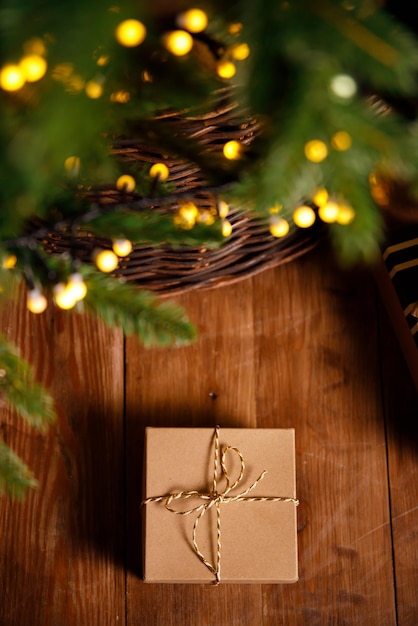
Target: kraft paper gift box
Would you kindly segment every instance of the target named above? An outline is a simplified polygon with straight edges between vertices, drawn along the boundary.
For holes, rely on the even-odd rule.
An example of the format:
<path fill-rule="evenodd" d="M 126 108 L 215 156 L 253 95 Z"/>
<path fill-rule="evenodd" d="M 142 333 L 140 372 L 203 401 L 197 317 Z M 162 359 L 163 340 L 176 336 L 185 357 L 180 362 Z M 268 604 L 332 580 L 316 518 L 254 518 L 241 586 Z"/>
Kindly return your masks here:
<path fill-rule="evenodd" d="M 230 582 L 249 583 L 290 583 L 298 580 L 294 429 L 182 428 L 147 428 L 145 439 L 145 459 L 143 511 L 144 582 L 193 583 Z M 229 446 L 235 448 L 225 452 L 224 467 L 229 479 L 229 488 L 221 463 L 224 450 Z"/>

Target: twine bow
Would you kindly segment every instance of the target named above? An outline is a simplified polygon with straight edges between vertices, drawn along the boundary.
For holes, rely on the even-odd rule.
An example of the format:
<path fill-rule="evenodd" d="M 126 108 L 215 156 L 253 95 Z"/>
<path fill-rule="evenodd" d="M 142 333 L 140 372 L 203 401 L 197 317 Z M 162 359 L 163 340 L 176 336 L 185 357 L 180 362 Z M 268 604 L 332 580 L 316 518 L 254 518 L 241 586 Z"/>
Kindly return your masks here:
<path fill-rule="evenodd" d="M 218 491 L 218 474 L 220 450 L 219 441 L 219 426 L 216 426 L 214 436 L 214 460 L 212 490 L 208 493 L 192 490 L 152 497 L 145 499 L 141 504 L 164 502 L 164 506 L 169 512 L 179 515 L 189 515 L 193 513 L 198 513 L 194 523 L 192 539 L 194 552 L 215 577 L 214 583 L 219 584 L 221 577 L 221 504 L 227 504 L 233 502 L 254 502 L 258 501 L 283 502 L 290 502 L 298 505 L 300 501 L 291 497 L 271 497 L 247 496 L 260 482 L 268 471 L 263 470 L 256 480 L 248 487 L 236 495 L 229 495 L 239 484 L 242 480 L 245 472 L 245 464 L 243 455 L 238 448 L 231 446 L 226 446 L 223 450 L 220 461 L 221 470 L 226 483 L 223 491 Z M 214 506 L 216 508 L 217 522 L 216 521 L 217 535 L 216 564 L 213 564 L 207 560 L 200 550 L 197 543 L 197 528 L 205 513 Z M 238 478 L 232 484 L 226 464 L 226 457 L 230 451 L 234 451 L 238 456 L 240 461 L 240 470 Z M 170 506 L 174 500 L 185 500 L 193 497 L 197 497 L 204 501 L 200 505 L 181 511 L 176 510 Z"/>

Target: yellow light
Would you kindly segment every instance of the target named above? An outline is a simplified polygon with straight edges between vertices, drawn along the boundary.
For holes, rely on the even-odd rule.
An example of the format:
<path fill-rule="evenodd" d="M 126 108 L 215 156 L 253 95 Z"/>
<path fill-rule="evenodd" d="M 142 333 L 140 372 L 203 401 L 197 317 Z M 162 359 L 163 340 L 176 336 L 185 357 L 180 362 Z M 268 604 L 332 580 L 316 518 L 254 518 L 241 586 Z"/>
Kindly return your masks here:
<path fill-rule="evenodd" d="M 221 200 L 219 200 L 217 204 L 218 214 L 222 219 L 226 218 L 228 216 L 229 212 L 229 206 L 225 201 Z"/>
<path fill-rule="evenodd" d="M 100 55 L 96 62 L 98 66 L 102 67 L 107 65 L 109 62 L 110 57 L 107 55 Z"/>
<path fill-rule="evenodd" d="M 87 287 L 85 283 L 81 274 L 76 272 L 69 276 L 66 288 L 67 293 L 76 301 L 74 302 L 81 301 L 86 296 L 87 292 Z"/>
<path fill-rule="evenodd" d="M 45 296 L 37 289 L 33 289 L 28 292 L 27 297 L 27 307 L 29 311 L 35 314 L 39 314 L 45 311 L 47 307 L 47 300 Z"/>
<path fill-rule="evenodd" d="M 316 192 L 312 199 L 315 204 L 319 207 L 325 205 L 328 201 L 329 196 L 328 192 L 325 188 L 321 188 L 316 191 Z"/>
<path fill-rule="evenodd" d="M 217 67 L 217 73 L 221 78 L 228 79 L 232 78 L 236 73 L 236 68 L 235 64 L 230 61 L 226 60 L 223 60 L 218 62 Z"/>
<path fill-rule="evenodd" d="M 46 74 L 47 68 L 47 63 L 45 59 L 41 56 L 34 54 L 23 57 L 20 62 L 19 65 L 25 77 L 26 81 L 31 82 L 35 82 L 39 80 Z"/>
<path fill-rule="evenodd" d="M 103 93 L 103 87 L 101 83 L 95 80 L 91 80 L 86 83 L 85 88 L 86 93 L 89 98 L 93 99 L 97 99 L 101 97 Z"/>
<path fill-rule="evenodd" d="M 228 237 L 231 235 L 232 231 L 233 228 L 231 223 L 229 221 L 225 220 L 223 220 L 222 225 L 222 234 L 224 237 Z"/>
<path fill-rule="evenodd" d="M 141 44 L 144 40 L 146 36 L 146 29 L 143 23 L 135 19 L 128 19 L 121 22 L 118 26 L 115 33 L 117 41 L 122 45 L 126 47 L 135 47 Z"/>
<path fill-rule="evenodd" d="M 58 307 L 64 310 L 68 310 L 74 307 L 77 302 L 72 293 L 70 288 L 69 290 L 64 283 L 58 283 L 54 288 L 54 298 L 56 303 Z"/>
<path fill-rule="evenodd" d="M 46 54 L 46 48 L 45 44 L 43 40 L 39 38 L 32 38 L 24 43 L 23 49 L 27 55 L 33 55 L 31 54 L 43 56 Z"/>
<path fill-rule="evenodd" d="M 351 147 L 352 143 L 352 139 L 349 133 L 345 131 L 337 131 L 333 136 L 331 140 L 331 144 L 334 149 L 341 151 L 346 151 Z"/>
<path fill-rule="evenodd" d="M 65 168 L 70 175 L 75 177 L 79 175 L 80 167 L 81 162 L 79 157 L 77 156 L 71 156 L 66 159 L 65 160 L 64 164 Z"/>
<path fill-rule="evenodd" d="M 296 225 L 301 228 L 307 228 L 313 225 L 315 221 L 316 217 L 314 210 L 310 207 L 305 205 L 300 205 L 302 206 L 297 207 L 293 213 L 293 220 Z"/>
<path fill-rule="evenodd" d="M 116 184 L 117 189 L 128 193 L 134 191 L 134 190 L 136 186 L 136 182 L 134 178 L 130 175 L 124 174 L 126 175 L 122 175 L 117 179 Z"/>
<path fill-rule="evenodd" d="M 234 46 L 231 51 L 231 55 L 235 60 L 242 61 L 246 59 L 247 59 L 250 54 L 250 49 L 247 43 L 242 43 Z"/>
<path fill-rule="evenodd" d="M 79 75 L 75 74 L 75 75 L 70 76 L 68 80 L 64 81 L 65 82 L 66 90 L 68 93 L 72 93 L 72 94 L 81 92 L 83 90 L 85 83 L 84 79 Z"/>
<path fill-rule="evenodd" d="M 305 144 L 304 150 L 306 158 L 312 162 L 318 163 L 322 161 L 327 157 L 328 153 L 328 149 L 326 145 L 323 141 L 315 139 L 310 141 Z"/>
<path fill-rule="evenodd" d="M 230 34 L 236 35 L 240 33 L 243 27 L 242 23 L 237 22 L 237 23 L 231 23 L 228 29 Z"/>
<path fill-rule="evenodd" d="M 169 175 L 169 168 L 163 163 L 156 163 L 151 166 L 149 173 L 152 178 L 154 178 L 158 177 L 161 182 L 166 181 Z"/>
<path fill-rule="evenodd" d="M 338 215 L 339 209 L 338 205 L 334 202 L 328 202 L 324 205 L 319 207 L 318 214 L 322 221 L 328 223 L 332 223 L 336 221 Z"/>
<path fill-rule="evenodd" d="M 240 158 L 242 154 L 242 147 L 241 143 L 235 140 L 231 140 L 226 143 L 223 148 L 223 153 L 226 158 L 230 160 L 236 160 Z"/>
<path fill-rule="evenodd" d="M 130 93 L 126 91 L 119 91 L 111 94 L 110 99 L 112 102 L 125 103 L 129 102 L 130 98 Z"/>
<path fill-rule="evenodd" d="M 206 210 L 200 210 L 196 220 L 198 224 L 202 224 L 206 226 L 210 226 L 211 225 L 215 222 L 215 218 L 213 214 L 210 211 Z"/>
<path fill-rule="evenodd" d="M 131 242 L 127 239 L 118 239 L 113 241 L 113 243 L 112 247 L 114 252 L 120 257 L 125 257 L 129 255 L 132 251 L 133 250 L 133 246 Z"/>
<path fill-rule="evenodd" d="M 187 226 L 191 227 L 195 224 L 198 214 L 198 210 L 195 204 L 191 202 L 187 202 L 179 208 L 178 215 L 186 227 Z"/>
<path fill-rule="evenodd" d="M 176 21 L 179 26 L 193 33 L 198 33 L 204 31 L 207 26 L 208 22 L 208 18 L 206 14 L 203 10 L 194 8 L 186 11 L 182 13 L 178 16 Z"/>
<path fill-rule="evenodd" d="M 269 208 L 269 212 L 271 215 L 275 215 L 279 213 L 282 208 L 282 205 L 278 203 L 275 204 L 275 205 Z"/>
<path fill-rule="evenodd" d="M 148 83 L 149 83 L 153 82 L 153 78 L 149 71 L 145 70 L 141 73 L 141 78 L 143 82 Z"/>
<path fill-rule="evenodd" d="M 13 269 L 16 265 L 17 261 L 17 257 L 13 254 L 9 254 L 2 262 L 2 268 L 5 269 Z"/>
<path fill-rule="evenodd" d="M 275 237 L 279 238 L 287 235 L 290 229 L 289 223 L 283 218 L 277 218 L 271 220 L 269 228 L 270 233 Z"/>
<path fill-rule="evenodd" d="M 16 91 L 23 87 L 25 83 L 25 76 L 23 70 L 18 65 L 8 64 L 1 69 L 0 74 L 0 85 L 3 90 L 8 91 Z"/>
<path fill-rule="evenodd" d="M 337 219 L 336 218 L 337 223 L 344 225 L 348 225 L 354 220 L 355 216 L 355 211 L 351 206 L 347 205 L 339 205 Z"/>
<path fill-rule="evenodd" d="M 183 30 L 176 30 L 165 34 L 163 38 L 163 43 L 167 50 L 173 54 L 177 56 L 183 56 L 189 53 L 193 46 L 193 39 L 191 35 L 187 32 Z"/>
<path fill-rule="evenodd" d="M 101 250 L 95 254 L 95 262 L 98 269 L 105 273 L 112 272 L 118 265 L 118 257 L 113 251 L 109 250 Z"/>

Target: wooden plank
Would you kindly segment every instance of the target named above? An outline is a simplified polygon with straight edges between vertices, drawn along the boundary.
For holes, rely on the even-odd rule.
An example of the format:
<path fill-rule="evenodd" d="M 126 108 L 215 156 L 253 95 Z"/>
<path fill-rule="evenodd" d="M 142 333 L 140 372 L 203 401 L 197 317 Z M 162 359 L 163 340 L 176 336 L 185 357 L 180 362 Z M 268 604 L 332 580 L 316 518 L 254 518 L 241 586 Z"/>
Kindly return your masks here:
<path fill-rule="evenodd" d="M 263 588 L 263 626 L 292 626 L 298 624 L 351 626 L 369 623 L 388 626 L 396 623 L 393 584 L 390 527 L 387 484 L 385 436 L 380 393 L 375 299 L 373 284 L 360 276 L 351 278 L 332 270 L 332 261 L 321 251 L 299 261 L 267 273 L 254 283 L 256 353 L 257 422 L 259 426 L 294 426 L 296 431 L 298 496 L 301 500 L 299 511 L 300 580 L 298 584 L 287 586 L 267 586 Z"/>
<path fill-rule="evenodd" d="M 22 420 L 2 407 L 0 415 L 2 434 L 5 440 L 33 469 L 40 483 L 39 489 L 20 504 L 2 500 L 0 510 L 0 535 L 2 539 L 0 562 L 0 623 L 10 626 L 30 626 L 92 624 L 109 625 L 124 621 L 123 510 L 123 341 L 121 333 L 108 330 L 101 324 L 86 316 L 75 315 L 50 308 L 40 316 L 33 316 L 25 308 L 25 294 L 21 292 L 15 304 L 7 306 L 2 313 L 1 330 L 12 340 L 19 345 L 23 354 L 35 367 L 39 380 L 49 387 L 55 399 L 59 416 L 58 423 L 44 436 L 25 426 Z"/>
<path fill-rule="evenodd" d="M 417 480 L 418 470 L 418 400 L 411 377 L 385 313 L 382 313 L 382 345 L 383 387 L 385 402 L 388 439 L 388 455 L 392 524 L 398 622 L 398 626 L 415 626 L 418 622 L 418 569 L 417 565 L 418 549 L 418 484 Z"/>
<path fill-rule="evenodd" d="M 162 426 L 237 426 L 252 427 L 256 425 L 254 373 L 254 335 L 251 282 L 246 282 L 207 292 L 196 292 L 179 299 L 200 331 L 200 338 L 194 345 L 184 348 L 145 351 L 131 338 L 127 343 L 127 429 L 128 527 L 128 625 L 133 626 L 184 626 L 210 624 L 234 626 L 251 626 L 262 623 L 261 602 L 261 589 L 259 585 L 243 586 L 162 585 L 144 584 L 141 580 L 141 534 L 139 508 L 141 484 L 143 433 L 145 425 Z"/>

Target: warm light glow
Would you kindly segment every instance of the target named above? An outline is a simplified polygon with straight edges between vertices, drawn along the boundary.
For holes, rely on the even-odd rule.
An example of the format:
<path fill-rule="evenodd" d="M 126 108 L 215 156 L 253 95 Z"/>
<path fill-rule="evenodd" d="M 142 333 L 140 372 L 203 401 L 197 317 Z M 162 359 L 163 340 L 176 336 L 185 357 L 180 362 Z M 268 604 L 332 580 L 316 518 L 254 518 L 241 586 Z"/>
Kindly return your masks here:
<path fill-rule="evenodd" d="M 25 83 L 25 76 L 23 70 L 18 65 L 8 64 L 1 69 L 0 74 L 0 85 L 3 90 L 8 91 L 16 91 L 23 87 Z"/>
<path fill-rule="evenodd" d="M 118 239 L 113 241 L 112 247 L 115 254 L 121 257 L 125 257 L 129 255 L 133 250 L 133 246 L 130 240 L 126 239 Z"/>
<path fill-rule="evenodd" d="M 10 254 L 6 256 L 2 262 L 2 268 L 5 269 L 13 269 L 16 265 L 17 261 L 17 257 L 13 254 Z"/>
<path fill-rule="evenodd" d="M 336 221 L 342 225 L 348 225 L 354 220 L 355 216 L 355 211 L 351 206 L 347 205 L 339 205 L 338 209 L 338 213 Z"/>
<path fill-rule="evenodd" d="M 87 287 L 85 283 L 81 274 L 76 272 L 69 276 L 68 281 L 66 287 L 66 291 L 74 298 L 75 302 L 80 301 L 86 296 L 87 292 Z"/>
<path fill-rule="evenodd" d="M 58 283 L 54 288 L 54 298 L 56 303 L 58 307 L 64 310 L 68 310 L 74 307 L 77 301 L 76 300 L 71 292 L 64 283 Z"/>
<path fill-rule="evenodd" d="M 91 80 L 86 83 L 85 88 L 86 93 L 88 97 L 92 99 L 96 99 L 100 98 L 103 94 L 103 87 L 101 83 L 96 80 Z"/>
<path fill-rule="evenodd" d="M 65 168 L 69 174 L 73 176 L 77 176 L 79 175 L 80 167 L 81 161 L 80 163 L 80 158 L 76 156 L 70 156 L 64 161 Z"/>
<path fill-rule="evenodd" d="M 100 55 L 96 62 L 98 66 L 102 67 L 106 66 L 109 62 L 110 58 L 108 55 Z"/>
<path fill-rule="evenodd" d="M 334 223 L 337 219 L 339 208 L 336 202 L 328 202 L 327 203 L 319 207 L 318 212 L 320 219 L 324 222 L 329 223 Z"/>
<path fill-rule="evenodd" d="M 208 22 L 208 18 L 205 12 L 200 9 L 193 8 L 182 13 L 177 17 L 176 22 L 178 26 L 187 30 L 193 33 L 198 33 L 203 31 L 207 26 Z"/>
<path fill-rule="evenodd" d="M 109 250 L 101 250 L 94 255 L 95 262 L 98 269 L 105 273 L 109 273 L 116 269 L 118 265 L 118 257 L 113 251 Z"/>
<path fill-rule="evenodd" d="M 242 154 L 242 144 L 235 140 L 231 140 L 226 143 L 223 148 L 223 153 L 226 158 L 230 160 L 236 160 L 240 158 Z"/>
<path fill-rule="evenodd" d="M 225 220 L 223 220 L 222 225 L 222 234 L 224 237 L 228 237 L 231 235 L 232 231 L 233 228 L 231 223 L 229 221 Z"/>
<path fill-rule="evenodd" d="M 122 91 L 115 92 L 111 94 L 110 99 L 112 102 L 125 103 L 129 102 L 130 98 L 130 93 L 126 91 Z"/>
<path fill-rule="evenodd" d="M 146 29 L 143 23 L 135 19 L 128 19 L 120 23 L 117 28 L 115 33 L 117 41 L 122 45 L 126 47 L 135 47 L 141 44 L 144 40 L 146 36 Z"/>
<path fill-rule="evenodd" d="M 228 79 L 232 78 L 236 73 L 236 68 L 235 64 L 230 61 L 226 60 L 223 60 L 218 62 L 217 67 L 217 73 L 221 78 Z"/>
<path fill-rule="evenodd" d="M 37 289 L 33 289 L 28 292 L 27 297 L 27 307 L 29 311 L 35 314 L 39 314 L 45 311 L 47 307 L 47 300 L 45 296 Z"/>
<path fill-rule="evenodd" d="M 327 157 L 328 153 L 328 149 L 325 143 L 320 140 L 315 139 L 306 143 L 304 149 L 305 154 L 306 158 L 312 162 L 317 163 L 321 162 Z"/>
<path fill-rule="evenodd" d="M 43 40 L 39 38 L 32 38 L 24 43 L 23 47 L 25 54 L 30 55 L 36 55 L 45 56 L 46 52 L 46 48 L 45 44 Z"/>
<path fill-rule="evenodd" d="M 297 207 L 293 213 L 293 220 L 296 225 L 301 228 L 307 228 L 313 225 L 315 221 L 316 217 L 314 210 L 310 207 L 305 205 L 300 205 L 302 206 Z"/>
<path fill-rule="evenodd" d="M 126 174 L 122 175 L 117 179 L 116 186 L 118 190 L 126 192 L 131 192 L 135 191 L 136 183 L 135 179 L 130 175 Z"/>
<path fill-rule="evenodd" d="M 247 59 L 250 54 L 250 49 L 247 43 L 242 43 L 234 46 L 231 51 L 231 55 L 235 60 L 242 61 L 246 59 Z"/>
<path fill-rule="evenodd" d="M 39 80 L 46 74 L 47 68 L 47 62 L 43 57 L 38 55 L 33 54 L 23 57 L 20 62 L 19 65 L 25 77 L 26 81 L 31 82 L 35 82 Z"/>
<path fill-rule="evenodd" d="M 191 202 L 187 202 L 180 207 L 178 211 L 178 215 L 186 227 L 187 226 L 191 227 L 195 224 L 198 214 L 198 210 L 195 204 Z"/>
<path fill-rule="evenodd" d="M 275 237 L 279 238 L 287 235 L 290 229 L 289 223 L 284 218 L 280 218 L 276 217 L 277 218 L 271 218 L 269 229 L 270 233 Z"/>
<path fill-rule="evenodd" d="M 355 94 L 357 90 L 357 85 L 355 81 L 351 76 L 344 74 L 339 74 L 334 77 L 331 81 L 330 86 L 332 92 L 340 98 L 344 99 L 348 99 L 352 98 Z"/>
<path fill-rule="evenodd" d="M 150 171 L 149 173 L 152 178 L 154 178 L 158 177 L 160 181 L 164 182 L 168 178 L 169 174 L 169 168 L 163 163 L 156 163 L 151 166 Z"/>
<path fill-rule="evenodd" d="M 208 226 L 212 225 L 215 221 L 215 217 L 210 211 L 206 210 L 202 210 L 198 212 L 197 220 L 196 218 L 197 223 L 202 224 Z"/>
<path fill-rule="evenodd" d="M 229 205 L 223 200 L 219 200 L 217 204 L 218 215 L 222 218 L 226 218 L 228 216 L 229 212 Z"/>
<path fill-rule="evenodd" d="M 352 144 L 352 140 L 351 136 L 348 132 L 344 131 L 337 131 L 333 136 L 331 140 L 331 144 L 334 149 L 341 151 L 345 151 L 350 148 Z"/>
<path fill-rule="evenodd" d="M 322 206 L 326 204 L 328 201 L 329 195 L 328 191 L 324 188 L 319 188 L 316 192 L 312 199 L 314 203 L 318 206 Z"/>
<path fill-rule="evenodd" d="M 164 45 L 168 51 L 177 56 L 183 56 L 189 53 L 193 46 L 193 39 L 191 35 L 187 32 L 183 30 L 177 30 L 164 34 L 163 41 Z"/>
<path fill-rule="evenodd" d="M 242 23 L 236 22 L 238 23 L 234 23 L 230 24 L 228 30 L 230 34 L 236 35 L 240 33 L 243 27 Z"/>

